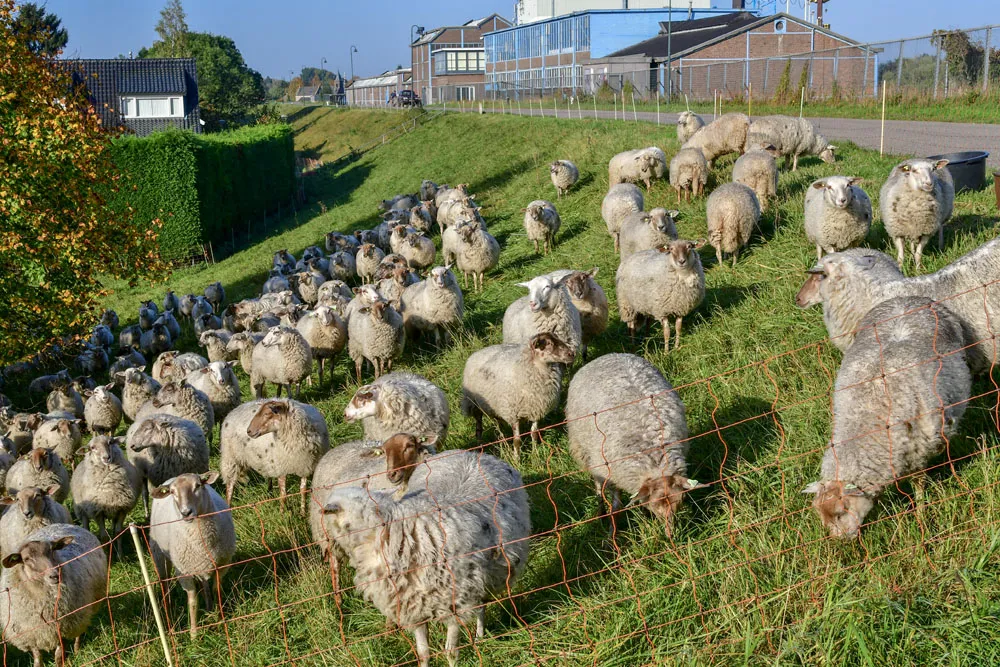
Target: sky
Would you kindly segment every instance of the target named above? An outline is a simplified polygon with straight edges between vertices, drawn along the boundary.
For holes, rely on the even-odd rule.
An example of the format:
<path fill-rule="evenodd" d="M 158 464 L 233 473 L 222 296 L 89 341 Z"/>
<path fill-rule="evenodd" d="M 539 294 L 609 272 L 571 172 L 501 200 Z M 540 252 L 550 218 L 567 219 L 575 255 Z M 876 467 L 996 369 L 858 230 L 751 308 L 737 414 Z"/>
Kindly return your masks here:
<path fill-rule="evenodd" d="M 249 66 L 268 76 L 288 79 L 290 70 L 296 74 L 305 66 L 319 67 L 324 57 L 327 69 L 351 75 L 350 48 L 355 45 L 354 70 L 358 76 L 369 76 L 410 63 L 409 38 L 412 23 L 428 28 L 459 24 L 497 12 L 512 19 L 514 0 L 369 0 L 365 1 L 319 0 L 183 0 L 190 30 L 226 35 L 234 39 Z M 1000 0 L 827 0 L 824 20 L 837 32 L 863 42 L 923 35 L 940 28 L 968 28 L 1000 23 Z M 106 58 L 137 51 L 157 39 L 154 27 L 163 4 L 158 0 L 35 0 L 61 17 L 70 37 L 64 57 Z M 802 15 L 802 0 L 790 0 L 792 15 Z M 728 0 L 716 0 L 718 6 L 730 5 Z M 995 43 L 1000 49 L 1000 34 L 995 35 Z M 785 0 L 779 0 L 780 9 L 784 10 Z M 687 4 L 682 0 L 674 0 L 676 5 Z"/>

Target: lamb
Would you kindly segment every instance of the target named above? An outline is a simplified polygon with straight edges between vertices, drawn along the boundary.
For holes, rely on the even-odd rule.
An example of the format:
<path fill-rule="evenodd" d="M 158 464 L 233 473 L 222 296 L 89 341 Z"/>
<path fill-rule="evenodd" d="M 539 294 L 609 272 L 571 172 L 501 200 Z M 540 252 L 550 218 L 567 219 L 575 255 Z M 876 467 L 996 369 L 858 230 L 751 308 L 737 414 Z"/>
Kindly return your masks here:
<path fill-rule="evenodd" d="M 151 357 L 157 356 L 163 352 L 170 350 L 173 344 L 173 340 L 165 326 L 161 324 L 154 324 L 150 330 L 142 332 L 139 342 L 139 348 L 144 355 Z"/>
<path fill-rule="evenodd" d="M 743 153 L 751 123 L 749 116 L 741 113 L 730 113 L 721 116 L 701 129 L 689 138 L 682 148 L 696 148 L 700 149 L 709 166 L 718 158 L 726 154 L 735 153 L 739 154 Z"/>
<path fill-rule="evenodd" d="M 399 245 L 398 251 L 407 261 L 409 266 L 415 269 L 424 269 L 434 264 L 436 249 L 432 240 L 418 232 L 409 234 L 403 242 Z"/>
<path fill-rule="evenodd" d="M 206 367 L 192 372 L 186 377 L 185 382 L 205 395 L 211 404 L 215 422 L 220 424 L 229 413 L 241 403 L 241 395 L 239 381 L 232 368 L 238 362 L 213 362 Z"/>
<path fill-rule="evenodd" d="M 181 380 L 191 372 L 207 367 L 209 361 L 199 355 L 192 353 L 180 353 L 176 351 L 169 351 L 160 355 L 153 364 L 152 373 L 152 378 L 161 384 L 173 380 Z"/>
<path fill-rule="evenodd" d="M 49 413 L 64 412 L 72 415 L 77 418 L 83 418 L 84 414 L 84 404 L 81 396 L 72 383 L 61 383 L 49 394 L 46 400 L 46 408 Z"/>
<path fill-rule="evenodd" d="M 167 289 L 166 293 L 163 300 L 163 312 L 167 311 L 180 312 L 180 300 L 172 289 Z"/>
<path fill-rule="evenodd" d="M 442 446 L 446 441 L 450 419 L 449 405 L 444 391 L 422 376 L 399 371 L 382 376 L 372 383 L 359 388 L 344 411 L 344 419 L 348 422 L 361 421 L 365 439 L 382 441 L 397 433 L 406 433 L 434 439 Z"/>
<path fill-rule="evenodd" d="M 475 418 L 477 440 L 482 440 L 484 415 L 504 421 L 512 427 L 515 456 L 519 457 L 521 442 L 520 421 L 530 420 L 532 439 L 538 439 L 538 422 L 557 407 L 562 383 L 562 364 L 572 364 L 576 352 L 568 345 L 549 333 L 539 333 L 523 344 L 507 344 L 490 346 L 473 353 L 467 361 L 464 369 L 461 408 L 464 415 Z"/>
<path fill-rule="evenodd" d="M 172 311 L 165 311 L 156 319 L 154 323 L 158 323 L 164 326 L 170 334 L 172 339 L 175 340 L 179 338 L 181 334 L 181 328 L 179 323 L 175 317 Z"/>
<path fill-rule="evenodd" d="M 558 160 L 550 164 L 550 177 L 553 184 L 557 190 L 557 197 L 561 198 L 565 194 L 579 181 L 579 170 L 573 162 L 566 160 Z"/>
<path fill-rule="evenodd" d="M 231 412 L 222 426 L 220 470 L 226 489 L 226 500 L 231 503 L 233 491 L 237 482 L 250 469 L 267 478 L 277 478 L 282 508 L 285 504 L 287 475 L 300 476 L 301 508 L 304 515 L 306 508 L 306 488 L 318 461 L 329 449 L 329 435 L 324 417 L 317 409 L 307 404 L 287 399 L 260 399 L 243 405 Z"/>
<path fill-rule="evenodd" d="M 461 327 L 464 316 L 464 303 L 463 294 L 455 276 L 448 266 L 437 266 L 431 270 L 426 280 L 406 287 L 400 298 L 401 312 L 407 336 L 412 338 L 418 333 L 433 332 L 435 344 L 440 349 L 443 341 L 447 342 L 450 328 Z"/>
<path fill-rule="evenodd" d="M 701 197 L 704 191 L 710 169 L 708 162 L 700 149 L 695 147 L 683 147 L 672 159 L 670 163 L 670 182 L 676 193 L 678 202 L 691 200 L 692 196 Z"/>
<path fill-rule="evenodd" d="M 115 362 L 111 364 L 108 373 L 109 377 L 114 378 L 117 374 L 122 373 L 129 368 L 142 368 L 146 366 L 147 362 L 141 353 L 135 349 L 131 349 L 128 354 L 118 356 Z"/>
<path fill-rule="evenodd" d="M 226 347 L 227 352 L 236 354 L 244 371 L 247 375 L 251 375 L 253 366 L 253 354 L 255 346 L 264 338 L 265 334 L 248 332 L 242 332 L 233 335 Z"/>
<path fill-rule="evenodd" d="M 71 484 L 75 515 L 81 526 L 89 530 L 91 520 L 97 524 L 98 536 L 103 543 L 109 542 L 112 536 L 117 536 L 122 532 L 126 517 L 137 504 L 142 488 L 142 476 L 133 464 L 127 460 L 120 447 L 125 444 L 125 439 L 97 436 L 90 441 L 83 459 L 73 472 Z M 112 535 L 107 534 L 107 520 L 112 521 Z"/>
<path fill-rule="evenodd" d="M 647 192 L 651 189 L 652 181 L 662 177 L 666 169 L 665 157 L 660 149 L 653 147 L 622 152 L 614 156 L 609 163 L 609 186 L 612 187 L 618 184 L 642 182 L 646 185 Z"/>
<path fill-rule="evenodd" d="M 759 118 L 752 122 L 746 135 L 745 145 L 749 147 L 762 144 L 775 146 L 779 155 L 785 156 L 785 168 L 791 161 L 793 171 L 797 170 L 799 155 L 817 155 L 825 163 L 834 163 L 836 146 L 830 145 L 824 137 L 817 133 L 810 120 L 778 115 Z"/>
<path fill-rule="evenodd" d="M 753 189 L 758 198 L 762 210 L 766 210 L 771 198 L 777 196 L 778 176 L 778 169 L 775 157 L 778 153 L 774 147 L 768 144 L 755 146 L 738 158 L 733 169 L 733 182 L 741 183 Z"/>
<path fill-rule="evenodd" d="M 362 280 L 362 284 L 367 284 L 371 281 L 375 271 L 385 255 L 383 251 L 373 244 L 369 243 L 362 245 L 356 256 L 356 270 L 358 275 Z"/>
<path fill-rule="evenodd" d="M 723 259 L 723 253 L 731 253 L 733 266 L 735 267 L 741 248 L 747 244 L 754 228 L 759 224 L 760 212 L 760 205 L 753 190 L 747 186 L 740 183 L 726 183 L 719 187 L 709 196 L 706 206 L 706 214 L 708 225 L 708 240 L 716 250 L 717 261 L 721 266 Z"/>
<path fill-rule="evenodd" d="M 16 495 L 20 490 L 30 487 L 37 487 L 43 489 L 59 488 L 51 494 L 56 501 L 62 503 L 66 498 L 70 488 L 70 480 L 69 475 L 60 458 L 53 450 L 45 448 L 35 448 L 27 455 L 14 463 L 8 471 L 6 479 L 6 490 L 9 495 Z"/>
<path fill-rule="evenodd" d="M 694 134 L 705 126 L 704 120 L 696 113 L 689 111 L 683 111 L 678 115 L 677 124 L 677 138 L 680 144 L 684 144 L 688 142 Z"/>
<path fill-rule="evenodd" d="M 277 385 L 277 395 L 279 397 L 284 386 L 287 394 L 291 394 L 292 385 L 296 385 L 296 394 L 300 393 L 302 381 L 311 375 L 313 357 L 308 343 L 296 329 L 285 326 L 273 327 L 258 344 L 254 346 L 252 360 L 250 378 L 255 397 L 262 398 L 266 397 L 265 382 L 271 382 Z"/>
<path fill-rule="evenodd" d="M 134 422 L 141 408 L 154 397 L 161 388 L 161 384 L 147 375 L 139 368 L 128 369 L 121 375 L 116 377 L 116 382 L 122 382 L 122 410 L 126 418 Z"/>
<path fill-rule="evenodd" d="M 916 475 L 918 502 L 922 495 L 923 471 L 955 435 L 970 396 L 971 378 L 966 362 L 965 345 L 961 322 L 946 306 L 923 297 L 899 297 L 880 303 L 865 315 L 853 344 L 845 353 L 834 387 L 832 437 L 822 462 L 820 480 L 808 485 L 802 493 L 815 494 L 813 505 L 832 537 L 855 538 L 879 495 L 900 478 Z"/>
<path fill-rule="evenodd" d="M 169 382 L 163 385 L 147 406 L 140 410 L 136 420 L 142 420 L 146 415 L 157 414 L 167 414 L 191 421 L 198 425 L 203 431 L 207 440 L 210 442 L 215 423 L 215 418 L 213 406 L 207 395 L 184 380 Z"/>
<path fill-rule="evenodd" d="M 236 552 L 236 533 L 230 507 L 211 486 L 219 476 L 217 472 L 202 474 L 183 474 L 167 481 L 152 492 L 153 502 L 150 519 L 149 544 L 155 567 L 161 581 L 169 579 L 175 568 L 181 586 L 187 593 L 191 638 L 197 638 L 198 590 L 199 583 L 206 610 L 211 610 L 228 566 Z"/>
<path fill-rule="evenodd" d="M 569 273 L 556 280 L 549 276 L 539 276 L 526 283 L 517 284 L 528 289 L 529 294 L 516 300 L 506 309 L 503 320 L 503 343 L 508 344 L 526 343 L 535 335 L 541 333 L 550 333 L 569 348 L 575 357 L 582 345 L 582 327 L 580 313 L 574 305 L 565 285 Z"/>
<path fill-rule="evenodd" d="M 231 339 L 233 334 L 223 329 L 204 331 L 199 337 L 199 345 L 205 348 L 207 357 L 210 363 L 235 359 L 236 355 L 228 350 L 227 347 Z"/>
<path fill-rule="evenodd" d="M 630 214 L 623 222 L 619 232 L 621 261 L 633 253 L 656 248 L 678 238 L 675 220 L 680 211 L 655 208 L 647 212 L 638 212 Z"/>
<path fill-rule="evenodd" d="M 955 194 L 954 183 L 951 174 L 945 168 L 949 160 L 932 161 L 924 159 L 911 159 L 901 163 L 894 168 L 880 192 L 880 207 L 881 217 L 887 233 L 894 241 L 897 251 L 897 261 L 902 267 L 904 256 L 904 241 L 908 241 L 916 269 L 919 271 L 923 250 L 931 236 L 937 233 L 939 248 L 943 248 L 943 225 L 952 216 Z"/>
<path fill-rule="evenodd" d="M 872 222 L 872 204 L 867 194 L 857 185 L 863 179 L 843 176 L 832 176 L 817 180 L 806 190 L 804 223 L 807 239 L 816 246 L 818 260 L 822 259 L 824 252 L 832 253 L 859 246 L 865 241 Z"/>
<path fill-rule="evenodd" d="M 644 505 L 664 522 L 667 535 L 671 536 L 673 518 L 687 491 L 704 486 L 687 477 L 688 429 L 683 402 L 657 368 L 638 355 L 617 353 L 605 355 L 583 366 L 574 376 L 569 386 L 566 405 L 567 431 L 570 452 L 579 466 L 593 477 L 598 495 L 605 498 L 610 494 L 612 517 L 623 508 L 619 494 L 619 488 L 633 495 L 630 505 Z"/>
<path fill-rule="evenodd" d="M 42 667 L 42 652 L 54 651 L 57 666 L 65 663 L 64 641 L 73 639 L 75 651 L 79 649 L 81 636 L 87 630 L 94 615 L 101 607 L 100 601 L 107 596 L 108 567 L 107 559 L 96 538 L 84 529 L 63 523 L 43 527 L 30 534 L 16 551 L 3 557 L 3 572 L 0 576 L 0 589 L 6 592 L 6 601 L 0 605 L 0 625 L 3 629 L 4 640 L 19 649 L 33 655 L 35 667 Z"/>
<path fill-rule="evenodd" d="M 150 488 L 154 488 L 181 474 L 207 472 L 209 464 L 209 447 L 203 430 L 194 422 L 167 414 L 155 414 L 133 424 L 126 433 L 127 457 L 147 483 L 141 490 L 144 507 L 148 508 L 148 497 Z"/>
<path fill-rule="evenodd" d="M 521 209 L 524 214 L 524 226 L 529 240 L 533 242 L 535 253 L 539 253 L 539 241 L 543 244 L 544 254 L 548 254 L 554 244 L 556 235 L 561 225 L 561 219 L 553 204 L 544 200 L 535 200 L 530 203 L 527 208 Z"/>
<path fill-rule="evenodd" d="M 324 370 L 329 359 L 330 361 L 330 381 L 333 381 L 333 361 L 342 351 L 347 343 L 347 326 L 338 314 L 332 308 L 321 306 L 315 310 L 308 313 L 300 319 L 296 327 L 303 338 L 310 347 L 313 358 L 318 361 L 319 371 L 319 382 L 322 386 Z"/>
<path fill-rule="evenodd" d="M 472 274 L 474 287 L 481 291 L 483 287 L 484 273 L 496 267 L 499 261 L 500 247 L 496 239 L 484 229 L 475 224 L 461 226 L 458 230 L 458 245 L 455 251 L 455 261 L 458 268 L 463 274 L 464 280 L 464 287 L 468 289 L 468 276 Z"/>
<path fill-rule="evenodd" d="M 393 360 L 402 354 L 405 343 L 405 332 L 402 318 L 399 313 L 380 298 L 369 307 L 360 309 L 349 321 L 348 352 L 355 365 L 357 378 L 360 384 L 363 362 L 367 359 L 374 367 L 376 379 L 386 372 L 391 371 Z"/>
<path fill-rule="evenodd" d="M 628 325 L 633 337 L 639 315 L 645 315 L 662 322 L 665 350 L 670 350 L 670 336 L 669 317 L 676 317 L 674 350 L 680 346 L 680 336 L 683 318 L 695 310 L 705 298 L 705 283 L 703 267 L 697 250 L 705 245 L 705 241 L 675 240 L 664 246 L 635 254 L 624 260 L 619 268 L 616 280 L 616 290 L 621 321 Z"/>
<path fill-rule="evenodd" d="M 15 494 L 0 498 L 0 507 L 5 508 L 0 520 L 0 559 L 16 552 L 27 536 L 40 528 L 53 524 L 70 523 L 71 519 L 69 511 L 51 496 L 59 491 L 59 486 L 53 486 L 48 489 L 41 489 L 37 487 L 25 487 Z"/>
<path fill-rule="evenodd" d="M 644 207 L 644 199 L 641 190 L 633 184 L 619 184 L 611 187 L 602 202 L 601 213 L 608 230 L 614 241 L 616 253 L 620 248 L 620 229 L 626 218 L 631 214 L 642 211 Z"/>
<path fill-rule="evenodd" d="M 599 271 L 597 266 L 588 271 L 580 271 L 560 270 L 547 275 L 554 281 L 563 281 L 572 303 L 579 312 L 581 323 L 582 356 L 586 361 L 589 343 L 606 331 L 608 325 L 609 311 L 609 303 L 605 292 L 594 279 Z"/>

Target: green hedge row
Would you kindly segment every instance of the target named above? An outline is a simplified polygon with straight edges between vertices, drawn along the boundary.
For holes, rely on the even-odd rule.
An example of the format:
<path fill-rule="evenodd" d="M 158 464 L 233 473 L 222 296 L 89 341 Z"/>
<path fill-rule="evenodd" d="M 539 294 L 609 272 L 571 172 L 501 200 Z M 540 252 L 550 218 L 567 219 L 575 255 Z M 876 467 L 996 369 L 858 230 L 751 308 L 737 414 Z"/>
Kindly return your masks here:
<path fill-rule="evenodd" d="M 248 221 L 274 210 L 294 197 L 295 169 L 292 129 L 286 125 L 267 125 L 208 135 L 172 130 L 145 137 L 123 137 L 115 141 L 115 161 L 126 177 L 116 199 L 119 205 L 133 207 L 137 225 L 141 228 L 157 217 L 163 222 L 160 238 L 161 253 L 167 258 L 184 256 L 200 243 L 223 241 L 230 238 L 230 229 L 235 225 L 245 226 Z"/>

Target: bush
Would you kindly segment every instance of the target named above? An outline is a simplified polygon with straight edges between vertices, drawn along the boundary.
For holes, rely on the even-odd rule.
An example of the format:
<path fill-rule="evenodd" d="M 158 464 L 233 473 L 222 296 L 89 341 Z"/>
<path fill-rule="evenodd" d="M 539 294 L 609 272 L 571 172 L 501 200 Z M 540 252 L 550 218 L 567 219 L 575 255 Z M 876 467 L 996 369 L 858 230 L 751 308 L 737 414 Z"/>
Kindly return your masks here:
<path fill-rule="evenodd" d="M 773 100 L 778 103 L 785 104 L 789 103 L 791 96 L 791 67 L 792 63 L 790 58 L 788 58 L 774 93 Z"/>

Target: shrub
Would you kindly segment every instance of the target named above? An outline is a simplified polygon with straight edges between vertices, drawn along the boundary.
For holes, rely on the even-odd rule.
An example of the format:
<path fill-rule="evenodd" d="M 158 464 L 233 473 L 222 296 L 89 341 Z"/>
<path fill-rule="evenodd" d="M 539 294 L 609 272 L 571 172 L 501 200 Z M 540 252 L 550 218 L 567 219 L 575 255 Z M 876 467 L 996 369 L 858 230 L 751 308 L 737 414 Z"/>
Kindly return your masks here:
<path fill-rule="evenodd" d="M 786 62 L 785 66 L 775 90 L 773 98 L 776 103 L 787 104 L 790 100 L 790 87 L 791 67 L 792 63 L 790 57 Z"/>

